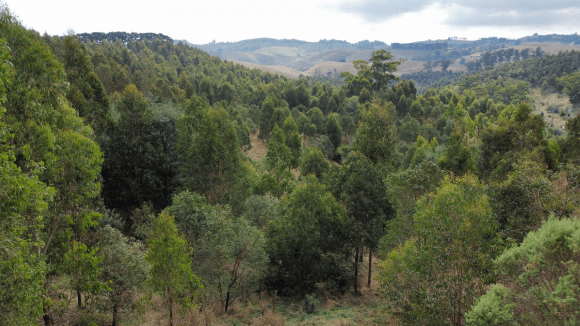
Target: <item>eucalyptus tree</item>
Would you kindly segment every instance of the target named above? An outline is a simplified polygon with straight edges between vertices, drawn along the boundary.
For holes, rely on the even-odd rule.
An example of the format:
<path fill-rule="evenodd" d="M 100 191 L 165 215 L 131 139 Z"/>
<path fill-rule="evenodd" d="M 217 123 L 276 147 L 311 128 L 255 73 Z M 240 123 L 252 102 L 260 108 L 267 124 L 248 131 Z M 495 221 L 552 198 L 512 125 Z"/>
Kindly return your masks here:
<path fill-rule="evenodd" d="M 97 177 L 100 172 L 103 159 L 99 146 L 93 141 L 94 137 L 93 130 L 78 116 L 76 111 L 67 105 L 66 96 L 69 85 L 62 64 L 56 59 L 37 33 L 25 29 L 6 7 L 2 5 L 0 15 L 0 38 L 4 38 L 8 43 L 12 54 L 11 65 L 14 73 L 10 84 L 6 85 L 6 112 L 2 119 L 5 124 L 9 126 L 12 137 L 9 142 L 15 158 L 15 163 L 22 173 L 37 176 L 40 182 L 54 189 L 54 195 L 51 200 L 47 200 L 47 210 L 42 219 L 38 218 L 28 218 L 26 228 L 33 240 L 32 245 L 36 255 L 47 264 L 44 275 L 40 278 L 48 295 L 52 296 L 51 284 L 55 276 L 64 273 L 62 262 L 66 254 L 73 249 L 73 243 L 82 239 L 89 227 L 95 225 L 100 215 L 94 212 L 92 208 L 93 199 L 99 194 L 100 184 Z M 45 324 L 52 323 L 49 300 L 44 300 L 43 305 Z M 76 252 L 80 255 L 92 255 L 88 252 Z M 38 291 L 30 294 L 31 298 L 38 296 Z"/>

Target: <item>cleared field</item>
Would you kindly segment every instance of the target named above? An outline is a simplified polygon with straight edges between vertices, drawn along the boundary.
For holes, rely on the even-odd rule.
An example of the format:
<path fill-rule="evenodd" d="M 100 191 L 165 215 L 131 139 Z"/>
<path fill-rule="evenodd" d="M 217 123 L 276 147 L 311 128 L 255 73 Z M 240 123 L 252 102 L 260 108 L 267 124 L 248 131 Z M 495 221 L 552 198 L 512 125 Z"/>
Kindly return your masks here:
<path fill-rule="evenodd" d="M 580 110 L 579 108 L 574 108 L 570 102 L 568 96 L 564 94 L 551 93 L 547 94 L 542 94 L 541 88 L 533 88 L 531 91 L 531 97 L 533 101 L 533 106 L 534 110 L 541 114 L 543 113 L 544 120 L 548 126 L 551 126 L 555 128 L 562 129 L 566 124 L 567 120 L 576 116 Z M 549 108 L 558 108 L 558 113 L 553 112 L 553 109 L 549 111 Z M 564 111 L 564 116 L 559 115 Z"/>

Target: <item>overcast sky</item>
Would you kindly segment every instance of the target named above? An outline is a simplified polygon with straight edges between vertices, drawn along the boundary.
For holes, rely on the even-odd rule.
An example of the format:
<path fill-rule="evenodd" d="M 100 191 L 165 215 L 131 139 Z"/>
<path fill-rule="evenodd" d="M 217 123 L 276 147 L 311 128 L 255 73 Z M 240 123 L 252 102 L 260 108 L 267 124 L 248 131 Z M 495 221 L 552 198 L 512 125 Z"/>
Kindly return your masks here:
<path fill-rule="evenodd" d="M 296 39 L 311 41 L 323 39 L 336 39 L 357 42 L 361 40 L 379 40 L 387 43 L 398 42 L 411 42 L 432 39 L 444 39 L 451 36 L 464 37 L 471 40 L 492 36 L 515 38 L 533 34 L 571 34 L 580 31 L 580 1 L 551 0 L 445 0 L 441 1 L 423 0 L 416 1 L 404 0 L 384 1 L 378 0 L 338 1 L 322 0 L 266 0 L 256 1 L 240 0 L 140 1 L 118 0 L 113 1 L 63 0 L 4 0 L 13 13 L 18 16 L 25 26 L 50 35 L 64 35 L 70 28 L 77 33 L 122 31 L 162 33 L 176 39 L 185 39 L 194 44 L 204 44 L 214 40 L 218 42 L 235 41 L 262 37 Z"/>

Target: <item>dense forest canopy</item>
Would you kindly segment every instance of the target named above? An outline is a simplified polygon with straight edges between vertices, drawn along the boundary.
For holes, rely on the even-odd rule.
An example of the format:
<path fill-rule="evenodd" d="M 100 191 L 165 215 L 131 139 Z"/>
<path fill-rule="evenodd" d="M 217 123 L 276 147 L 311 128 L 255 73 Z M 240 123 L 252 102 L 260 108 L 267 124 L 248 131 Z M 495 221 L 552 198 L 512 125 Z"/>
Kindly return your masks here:
<path fill-rule="evenodd" d="M 145 324 L 146 312 L 159 311 L 165 324 L 221 323 L 280 324 L 293 317 L 276 307 L 278 297 L 300 307 L 300 315 L 315 313 L 322 300 L 360 295 L 375 279 L 377 299 L 387 308 L 372 315 L 373 322 L 436 325 L 574 324 L 580 319 L 577 300 L 580 295 L 579 211 L 580 205 L 580 51 L 545 55 L 540 48 L 512 60 L 509 50 L 485 52 L 478 67 L 463 75 L 446 70 L 449 64 L 441 60 L 441 73 L 427 69 L 412 78 L 394 76 L 402 62 L 385 50 L 374 50 L 370 59 L 354 61 L 358 73 L 342 73 L 343 82 L 334 84 L 324 78 L 289 78 L 221 60 L 199 49 L 155 35 L 123 37 L 112 42 L 78 35 L 51 36 L 26 29 L 4 4 L 0 13 L 0 320 L 0 325 L 120 325 L 135 321 Z M 556 130 L 533 97 L 538 93 L 568 101 L 568 107 L 556 107 L 566 128 Z M 253 318 L 234 315 L 251 307 L 256 297 L 272 300 Z M 266 148 L 261 158 L 248 155 L 253 146 Z"/>

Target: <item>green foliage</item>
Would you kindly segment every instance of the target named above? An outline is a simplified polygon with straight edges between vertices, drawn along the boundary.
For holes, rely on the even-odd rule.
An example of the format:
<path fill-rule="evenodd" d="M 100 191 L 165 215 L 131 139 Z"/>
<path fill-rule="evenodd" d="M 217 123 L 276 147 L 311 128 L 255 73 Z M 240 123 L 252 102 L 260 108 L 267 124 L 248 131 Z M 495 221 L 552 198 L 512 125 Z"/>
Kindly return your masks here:
<path fill-rule="evenodd" d="M 513 309 L 516 305 L 508 302 L 511 295 L 511 291 L 500 284 L 496 284 L 491 287 L 492 288 L 479 298 L 469 312 L 467 312 L 465 317 L 467 325 L 479 326 L 512 325 L 512 321 L 514 317 Z"/>
<path fill-rule="evenodd" d="M 333 113 L 328 116 L 326 120 L 326 131 L 329 138 L 333 146 L 334 153 L 336 152 L 342 141 L 342 129 L 340 125 L 340 117 L 337 113 Z"/>
<path fill-rule="evenodd" d="M 492 288 L 479 298 L 469 312 L 465 313 L 465 324 L 468 325 L 481 326 L 494 325 L 515 325 L 512 321 L 514 317 L 513 309 L 516 305 L 508 301 L 511 295 L 511 291 L 500 284 L 496 284 L 491 287 Z"/>
<path fill-rule="evenodd" d="M 567 121 L 566 125 L 566 129 L 568 133 L 565 139 L 560 142 L 562 161 L 572 162 L 578 165 L 580 162 L 580 115 L 579 115 Z"/>
<path fill-rule="evenodd" d="M 59 266 L 68 249 L 72 247 L 71 236 L 81 237 L 88 228 L 95 225 L 99 215 L 92 212 L 91 201 L 100 193 L 100 184 L 97 179 L 103 160 L 101 151 L 95 142 L 92 129 L 85 125 L 75 110 L 66 105 L 66 96 L 68 85 L 63 67 L 35 32 L 26 30 L 3 4 L 0 15 L 0 38 L 4 38 L 10 45 L 11 52 L 19 54 L 10 59 L 13 75 L 10 83 L 1 82 L 6 91 L 5 113 L 1 122 L 10 126 L 11 137 L 10 142 L 15 164 L 23 175 L 28 175 L 33 186 L 36 175 L 45 186 L 31 189 L 39 195 L 38 200 L 30 200 L 31 213 L 23 230 L 34 240 L 37 258 L 31 260 L 18 257 L 16 268 L 23 268 L 35 259 L 41 259 L 48 263 L 47 270 L 36 264 L 34 268 L 25 268 L 22 275 L 28 279 L 21 286 L 32 286 L 30 295 L 22 304 L 24 322 L 34 311 L 38 313 L 38 301 L 43 292 L 38 292 L 37 281 L 45 280 L 44 288 L 49 289 L 53 276 L 60 272 Z M 48 209 L 41 220 L 38 209 L 44 200 L 48 201 Z M 50 298 L 46 296 L 45 305 L 46 316 L 50 321 Z M 26 211 L 26 204 L 22 201 L 19 205 L 24 211 L 15 210 L 14 218 Z M 47 279 L 39 275 L 40 270 L 51 274 Z M 48 197 L 48 186 L 54 189 L 54 197 Z M 2 65 L 6 62 L 4 43 L 2 43 L 3 58 Z M 23 255 L 27 256 L 30 251 L 23 250 Z M 3 133 L 2 142 L 6 140 L 7 135 Z M 27 185 L 20 179 L 23 187 Z"/>
<path fill-rule="evenodd" d="M 4 105 L 6 98 L 6 91 L 10 86 L 14 71 L 11 67 L 10 62 L 11 56 L 4 40 L 0 38 L 0 213 L 2 217 L 0 225 L 0 292 L 0 325 L 35 325 L 42 312 L 45 291 L 43 287 L 45 279 L 46 267 L 36 250 L 43 244 L 33 237 L 40 231 L 42 216 L 46 213 L 48 205 L 55 193 L 54 189 L 39 181 L 38 176 L 42 171 L 36 170 L 25 174 L 14 162 L 16 158 L 10 144 L 12 136 L 9 132 L 8 125 L 3 123 Z M 5 8 L 1 8 L 1 18 L 6 20 Z"/>
<path fill-rule="evenodd" d="M 525 325 L 575 325 L 580 319 L 580 314 L 578 310 L 578 299 L 580 295 L 580 261 L 578 257 L 580 246 L 580 220 L 565 218 L 560 220 L 552 217 L 537 230 L 529 233 L 520 245 L 506 250 L 494 263 L 501 275 L 501 283 L 491 288 L 477 303 L 466 316 L 471 325 L 481 325 L 488 317 L 482 314 L 502 306 L 498 318 L 503 318 L 504 324 Z M 501 297 L 497 291 L 505 287 L 511 291 L 501 291 Z"/>
<path fill-rule="evenodd" d="M 266 160 L 267 164 L 269 170 L 277 172 L 281 170 L 286 170 L 290 165 L 292 161 L 293 157 L 291 151 L 286 144 L 286 136 L 283 130 L 276 125 L 272 131 L 271 138 L 268 144 L 268 151 L 266 156 Z"/>
<path fill-rule="evenodd" d="M 158 218 L 157 222 L 149 237 L 146 259 L 151 266 L 150 276 L 148 282 L 153 290 L 160 293 L 167 302 L 170 316 L 170 325 L 173 325 L 173 306 L 174 302 L 178 302 L 183 306 L 190 306 L 193 304 L 192 299 L 195 292 L 201 285 L 198 277 L 193 274 L 190 265 L 190 259 L 191 249 L 186 245 L 186 241 L 179 235 L 176 225 L 174 224 L 173 217 L 166 213 L 161 213 Z"/>
<path fill-rule="evenodd" d="M 279 201 L 277 198 L 270 195 L 264 195 L 262 196 L 254 195 L 247 198 L 244 203 L 243 216 L 253 223 L 253 225 L 264 231 L 271 220 L 275 220 L 281 217 L 279 206 Z"/>
<path fill-rule="evenodd" d="M 414 218 L 414 236 L 391 252 L 381 266 L 379 279 L 385 295 L 391 301 L 401 323 L 412 324 L 462 325 L 464 321 L 463 315 L 483 290 L 483 285 L 491 278 L 490 269 L 498 244 L 495 240 L 495 233 L 497 226 L 492 216 L 491 207 L 483 185 L 472 175 L 454 179 L 447 177 L 435 194 L 419 201 Z"/>
<path fill-rule="evenodd" d="M 388 200 L 386 192 L 386 185 L 383 177 L 368 158 L 358 152 L 351 153 L 343 166 L 334 165 L 326 175 L 325 182 L 335 197 L 344 205 L 351 220 L 350 229 L 352 244 L 355 248 L 355 262 L 354 266 L 355 282 L 354 290 L 359 291 L 357 283 L 359 252 L 362 256 L 362 248 L 367 247 L 371 251 L 376 250 L 380 238 L 383 234 L 386 221 L 393 217 L 392 207 Z"/>
<path fill-rule="evenodd" d="M 106 159 L 103 165 L 103 195 L 106 205 L 110 208 L 114 208 L 126 214 L 138 207 L 144 202 L 151 202 L 156 209 L 161 209 L 169 204 L 171 194 L 176 187 L 175 180 L 176 171 L 171 165 L 171 161 L 164 149 L 164 141 L 157 133 L 154 123 L 153 114 L 150 103 L 134 85 L 128 85 L 122 94 L 116 108 L 120 116 L 113 126 L 103 147 L 106 155 Z"/>
<path fill-rule="evenodd" d="M 95 72 L 91 59 L 84 46 L 76 36 L 67 35 L 61 38 L 57 36 L 49 37 L 45 33 L 44 40 L 47 42 L 55 56 L 63 63 L 65 69 L 67 80 L 70 84 L 66 97 L 72 107 L 76 109 L 80 117 L 84 118 L 87 123 L 92 126 L 98 136 L 102 136 L 109 126 L 110 122 L 109 110 L 110 102 L 102 83 Z"/>
<path fill-rule="evenodd" d="M 370 159 L 375 164 L 383 164 L 387 163 L 397 141 L 396 130 L 394 123 L 396 118 L 395 106 L 391 102 L 384 104 L 373 104 L 368 108 L 362 112 L 357 131 L 354 148 Z"/>
<path fill-rule="evenodd" d="M 372 51 L 372 55 L 369 61 L 372 64 L 369 70 L 370 75 L 373 79 L 372 88 L 377 91 L 386 88 L 390 82 L 394 80 L 399 80 L 392 73 L 397 71 L 397 67 L 401 64 L 401 61 L 391 61 L 394 57 L 391 53 L 383 50 Z"/>
<path fill-rule="evenodd" d="M 219 203 L 227 201 L 232 194 L 233 188 L 242 170 L 241 151 L 237 137 L 237 133 L 226 112 L 223 108 L 216 109 L 208 108 L 208 104 L 199 97 L 194 97 L 185 111 L 185 115 L 179 119 L 177 124 L 178 136 L 178 142 L 177 147 L 180 159 L 185 162 L 181 168 L 180 175 L 184 182 L 185 188 L 205 196 L 210 203 Z"/>
<path fill-rule="evenodd" d="M 422 197 L 436 190 L 439 186 L 445 175 L 443 170 L 436 164 L 429 161 L 424 161 L 413 167 L 389 175 L 386 180 L 388 187 L 386 191 L 390 202 L 392 203 L 396 211 L 396 217 L 386 222 L 386 234 L 381 239 L 379 247 L 379 252 L 382 256 L 386 256 L 391 250 L 404 243 L 407 239 L 413 235 L 414 231 L 413 215 L 416 213 L 417 203 Z"/>
<path fill-rule="evenodd" d="M 263 233 L 249 221 L 244 218 L 234 218 L 228 209 L 216 208 L 208 217 L 203 229 L 204 233 L 197 243 L 196 250 L 193 257 L 195 262 L 192 267 L 202 277 L 206 290 L 213 292 L 216 298 L 220 301 L 225 312 L 241 295 L 247 295 L 257 288 L 257 279 L 261 277 L 268 258 L 265 251 L 265 243 Z"/>
<path fill-rule="evenodd" d="M 326 130 L 325 129 L 325 121 L 323 112 L 318 108 L 316 107 L 311 109 L 310 109 L 307 114 L 311 121 L 316 127 L 316 132 L 320 134 L 324 134 Z"/>
<path fill-rule="evenodd" d="M 135 308 L 135 302 L 139 294 L 144 288 L 144 284 L 147 278 L 150 267 L 148 263 L 145 259 L 145 252 L 142 244 L 136 241 L 126 237 L 119 231 L 107 225 L 98 231 L 97 235 L 98 239 L 99 253 L 101 257 L 100 267 L 101 271 L 99 278 L 102 282 L 107 282 L 110 291 L 102 291 L 100 300 L 98 304 L 103 306 L 105 310 L 112 312 L 113 316 L 113 325 L 118 325 L 120 314 L 131 310 Z"/>
<path fill-rule="evenodd" d="M 490 185 L 490 192 L 493 200 L 494 208 L 499 224 L 499 229 L 505 239 L 510 241 L 521 242 L 526 234 L 540 226 L 542 221 L 548 217 L 554 190 L 546 176 L 542 167 L 532 162 L 527 161 L 514 166 L 514 171 L 509 173 L 506 181 L 499 183 Z"/>
<path fill-rule="evenodd" d="M 352 223 L 350 227 L 353 239 L 353 243 L 357 246 L 366 246 L 371 249 L 375 249 L 383 231 L 386 220 L 392 217 L 392 207 L 388 200 L 386 190 L 387 186 L 382 175 L 367 157 L 358 152 L 352 152 L 343 166 L 333 165 L 324 180 L 332 193 L 345 207 Z"/>
<path fill-rule="evenodd" d="M 316 125 L 312 124 L 311 120 L 305 114 L 301 112 L 299 117 L 297 118 L 296 122 L 297 126 L 298 124 L 299 132 L 304 134 L 308 136 L 312 136 L 316 134 Z"/>
<path fill-rule="evenodd" d="M 260 128 L 260 132 L 259 137 L 263 139 L 268 139 L 271 131 L 273 127 L 270 122 L 274 113 L 274 103 L 270 98 L 266 98 L 261 105 L 261 113 Z"/>
<path fill-rule="evenodd" d="M 320 184 L 314 176 L 310 175 L 304 178 L 302 183 L 298 184 L 290 194 L 281 200 L 282 214 L 280 219 L 274 220 L 269 224 L 266 239 L 267 243 L 266 248 L 270 259 L 268 276 L 266 281 L 269 288 L 280 290 L 280 294 L 286 295 L 298 293 L 308 293 L 314 290 L 316 283 L 329 282 L 344 286 L 346 281 L 345 274 L 350 255 L 349 236 L 349 223 L 342 208 L 324 186 Z"/>
<path fill-rule="evenodd" d="M 291 160 L 289 166 L 292 168 L 297 168 L 302 151 L 302 138 L 299 133 L 298 126 L 294 123 L 294 119 L 292 117 L 288 117 L 284 123 L 282 128 L 283 128 L 286 140 L 285 141 L 286 146 L 288 147 L 292 155 Z"/>
<path fill-rule="evenodd" d="M 329 169 L 330 165 L 326 160 L 323 154 L 319 148 L 305 148 L 304 153 L 302 156 L 300 167 L 301 176 L 305 176 L 309 174 L 313 174 L 319 179 L 321 179 L 324 173 Z"/>
<path fill-rule="evenodd" d="M 86 293 L 92 296 L 100 292 L 109 290 L 106 284 L 99 280 L 99 276 L 102 270 L 99 266 L 103 260 L 101 256 L 97 255 L 98 247 L 90 250 L 86 245 L 75 241 L 72 247 L 64 256 L 60 268 L 64 272 L 68 274 L 70 278 L 71 289 L 78 297 L 79 308 L 82 308 L 82 303 L 80 300 L 80 293 Z"/>
<path fill-rule="evenodd" d="M 167 207 L 164 212 L 174 217 L 180 234 L 182 234 L 190 244 L 194 244 L 202 237 L 205 226 L 206 220 L 213 210 L 213 207 L 209 205 L 204 197 L 196 193 L 185 190 L 177 194 L 173 198 L 172 205 Z"/>
<path fill-rule="evenodd" d="M 304 311 L 309 314 L 310 314 L 314 313 L 320 304 L 320 301 L 316 298 L 315 294 L 307 294 L 302 301 Z"/>
<path fill-rule="evenodd" d="M 491 177 L 492 179 L 501 180 L 512 170 L 514 163 L 526 153 L 528 153 L 535 147 L 539 145 L 544 138 L 544 131 L 545 123 L 540 115 L 533 114 L 530 105 L 526 103 L 522 103 L 515 108 L 511 106 L 506 107 L 498 119 L 499 126 L 486 128 L 481 138 L 482 142 L 480 159 L 478 163 L 478 169 L 483 177 Z"/>
<path fill-rule="evenodd" d="M 560 84 L 563 89 L 565 93 L 569 95 L 570 101 L 573 104 L 580 104 L 580 72 L 576 72 L 556 79 L 556 81 Z"/>
<path fill-rule="evenodd" d="M 463 144 L 463 140 L 459 131 L 455 131 L 449 138 L 446 144 L 444 155 L 438 160 L 438 164 L 444 169 L 449 171 L 456 175 L 460 176 L 463 175 L 469 171 L 476 172 L 475 162 L 469 148 Z"/>

